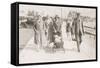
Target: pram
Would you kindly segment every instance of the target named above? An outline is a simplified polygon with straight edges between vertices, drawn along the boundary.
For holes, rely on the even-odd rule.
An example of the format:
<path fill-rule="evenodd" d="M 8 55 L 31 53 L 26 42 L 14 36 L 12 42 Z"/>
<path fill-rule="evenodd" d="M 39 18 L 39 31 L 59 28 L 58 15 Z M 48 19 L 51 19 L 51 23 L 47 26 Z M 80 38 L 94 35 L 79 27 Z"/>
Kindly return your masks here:
<path fill-rule="evenodd" d="M 54 45 L 53 49 L 57 51 L 61 50 L 65 52 L 65 50 L 63 46 L 64 43 L 62 39 L 61 34 L 62 33 L 58 32 L 54 34 Z"/>
<path fill-rule="evenodd" d="M 63 46 L 64 42 L 62 40 L 61 33 L 60 32 L 56 32 L 55 34 L 54 32 L 54 41 L 50 43 L 49 44 L 48 48 L 49 52 L 54 52 L 61 51 L 65 52 L 65 50 Z"/>

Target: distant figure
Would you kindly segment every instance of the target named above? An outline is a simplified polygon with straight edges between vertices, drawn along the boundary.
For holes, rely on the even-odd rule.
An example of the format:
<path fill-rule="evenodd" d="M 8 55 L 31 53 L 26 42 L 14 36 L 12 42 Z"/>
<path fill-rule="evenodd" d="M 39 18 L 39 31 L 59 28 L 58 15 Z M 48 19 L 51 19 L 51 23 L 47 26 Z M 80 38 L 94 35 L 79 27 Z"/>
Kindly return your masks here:
<path fill-rule="evenodd" d="M 67 23 L 66 27 L 66 31 L 67 33 L 70 32 L 70 23 Z"/>
<path fill-rule="evenodd" d="M 69 22 L 67 20 L 66 22 L 66 30 L 67 38 L 69 38 L 71 31 L 71 27 Z"/>

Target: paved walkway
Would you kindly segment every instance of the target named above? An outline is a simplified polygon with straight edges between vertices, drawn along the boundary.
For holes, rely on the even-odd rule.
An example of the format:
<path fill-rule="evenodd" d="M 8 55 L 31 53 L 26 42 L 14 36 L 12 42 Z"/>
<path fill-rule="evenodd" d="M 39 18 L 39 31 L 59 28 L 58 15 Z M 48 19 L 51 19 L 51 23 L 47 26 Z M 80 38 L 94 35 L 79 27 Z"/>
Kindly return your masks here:
<path fill-rule="evenodd" d="M 71 39 L 69 38 L 67 38 L 71 36 L 66 37 L 68 36 L 67 35 L 63 35 L 65 36 L 63 40 L 64 40 L 64 42 L 65 54 L 63 51 L 59 51 L 54 53 L 47 53 L 42 49 L 38 49 L 37 45 L 36 45 L 33 43 L 34 39 L 34 37 L 32 37 L 25 47 L 25 48 L 20 51 L 19 58 L 19 63 L 32 63 L 41 62 L 45 62 L 60 61 L 67 61 L 82 60 L 95 59 L 95 54 L 96 54 L 95 50 L 96 52 L 95 48 L 96 44 L 95 45 L 95 40 L 94 38 L 89 36 L 90 35 L 85 35 L 83 36 L 83 40 L 80 46 L 80 52 L 81 53 L 77 52 L 76 42 L 75 41 L 71 41 Z"/>

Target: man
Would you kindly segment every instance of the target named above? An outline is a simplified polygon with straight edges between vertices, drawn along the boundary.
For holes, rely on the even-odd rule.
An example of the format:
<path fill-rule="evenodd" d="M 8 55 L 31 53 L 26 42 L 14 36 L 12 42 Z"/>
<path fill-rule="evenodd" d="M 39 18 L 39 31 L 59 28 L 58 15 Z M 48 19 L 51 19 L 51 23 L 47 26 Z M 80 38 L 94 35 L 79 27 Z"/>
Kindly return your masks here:
<path fill-rule="evenodd" d="M 55 19 L 53 24 L 55 32 L 61 32 L 61 23 L 60 18 L 57 14 L 55 17 Z"/>
<path fill-rule="evenodd" d="M 82 28 L 83 24 L 80 19 L 80 13 L 76 13 L 76 16 L 73 21 L 72 26 L 73 33 L 75 36 L 76 37 L 72 40 L 75 40 L 77 43 L 78 52 L 80 52 L 79 44 L 80 45 L 82 41 L 82 36 L 83 30 L 82 32 L 83 26 Z"/>
<path fill-rule="evenodd" d="M 48 19 L 47 23 L 48 21 L 48 39 L 49 43 L 50 43 L 54 42 L 54 38 L 53 35 L 54 31 L 53 26 L 53 22 L 51 18 L 49 19 Z"/>
<path fill-rule="evenodd" d="M 36 16 L 35 19 L 33 28 L 34 30 L 34 40 L 35 44 L 39 45 L 40 43 L 40 25 L 39 16 Z"/>

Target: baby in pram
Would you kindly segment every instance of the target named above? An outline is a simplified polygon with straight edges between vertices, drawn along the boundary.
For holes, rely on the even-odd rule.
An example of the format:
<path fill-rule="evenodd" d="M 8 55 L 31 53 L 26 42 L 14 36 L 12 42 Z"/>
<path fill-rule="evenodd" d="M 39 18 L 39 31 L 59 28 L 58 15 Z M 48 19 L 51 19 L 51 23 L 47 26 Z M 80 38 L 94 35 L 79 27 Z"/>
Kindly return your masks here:
<path fill-rule="evenodd" d="M 49 44 L 49 48 L 50 47 L 52 51 L 63 50 L 65 52 L 63 45 L 64 43 L 62 40 L 61 33 L 60 32 L 56 32 L 55 34 L 54 32 L 54 42 L 52 42 Z"/>

